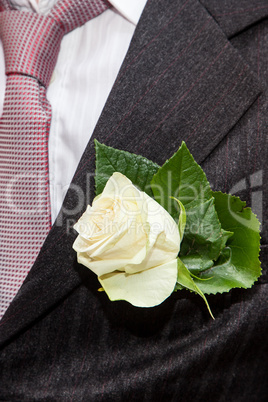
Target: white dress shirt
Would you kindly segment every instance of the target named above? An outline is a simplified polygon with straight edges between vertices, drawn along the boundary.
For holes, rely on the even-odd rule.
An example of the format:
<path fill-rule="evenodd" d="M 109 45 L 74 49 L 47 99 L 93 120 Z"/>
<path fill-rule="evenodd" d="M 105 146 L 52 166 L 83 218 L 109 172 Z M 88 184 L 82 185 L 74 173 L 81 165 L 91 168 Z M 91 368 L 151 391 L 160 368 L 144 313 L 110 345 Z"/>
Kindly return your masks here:
<path fill-rule="evenodd" d="M 52 222 L 56 219 L 64 197 L 83 152 L 92 134 L 127 51 L 136 26 L 147 0 L 109 0 L 113 7 L 91 21 L 69 33 L 63 38 L 57 63 L 47 93 L 47 97 L 52 106 L 52 120 L 49 138 L 49 161 L 50 183 L 51 206 Z M 38 4 L 33 0 L 12 0 L 13 6 L 24 11 L 31 11 L 47 14 L 57 0 L 39 0 Z M 3 47 L 0 40 L 0 114 L 2 113 L 5 87 L 5 73 Z"/>

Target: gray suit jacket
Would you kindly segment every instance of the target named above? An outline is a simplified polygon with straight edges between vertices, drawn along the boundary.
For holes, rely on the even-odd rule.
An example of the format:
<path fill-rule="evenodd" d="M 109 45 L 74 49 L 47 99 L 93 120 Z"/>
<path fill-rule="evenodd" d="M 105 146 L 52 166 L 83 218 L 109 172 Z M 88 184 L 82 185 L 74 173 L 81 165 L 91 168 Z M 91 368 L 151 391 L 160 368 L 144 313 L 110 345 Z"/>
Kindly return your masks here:
<path fill-rule="evenodd" d="M 190 401 L 265 401 L 267 396 L 267 316 L 265 307 L 267 284 L 266 274 L 248 291 L 236 289 L 227 294 L 208 297 L 216 319 L 212 321 L 198 296 L 183 291 L 176 293 L 159 306 L 151 309 L 135 308 L 125 302 L 110 302 L 105 294 L 96 292 L 99 286 L 95 275 L 77 263 L 72 244 L 76 236 L 70 227 L 79 217 L 94 195 L 94 183 L 92 177 L 95 161 L 93 137 L 107 145 L 141 154 L 161 164 L 175 152 L 183 139 L 196 159 L 203 167 L 214 189 L 237 193 L 256 209 L 262 222 L 262 250 L 263 270 L 267 261 L 267 200 L 264 182 L 267 172 L 267 140 L 268 115 L 267 111 L 268 53 L 268 0 L 226 0 L 222 1 L 214 0 L 149 0 L 136 30 L 128 52 L 97 126 L 78 167 L 58 218 L 24 284 L 0 323 L 0 338 L 1 346 L 0 399 L 7 401 Z M 85 194 L 83 205 L 78 203 L 79 194 Z"/>

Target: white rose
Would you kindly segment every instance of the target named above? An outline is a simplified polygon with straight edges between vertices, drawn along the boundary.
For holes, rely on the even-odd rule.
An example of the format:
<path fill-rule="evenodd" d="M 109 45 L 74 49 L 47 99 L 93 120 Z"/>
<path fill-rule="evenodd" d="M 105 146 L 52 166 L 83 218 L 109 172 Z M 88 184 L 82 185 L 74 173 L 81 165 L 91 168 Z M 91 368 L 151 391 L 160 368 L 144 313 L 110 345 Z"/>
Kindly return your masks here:
<path fill-rule="evenodd" d="M 177 278 L 177 262 L 176 258 L 180 249 L 180 237 L 178 227 L 174 220 L 163 207 L 145 193 L 138 190 L 129 179 L 119 173 L 114 173 L 107 183 L 101 195 L 97 196 L 93 201 L 92 207 L 88 206 L 86 211 L 74 226 L 79 235 L 75 241 L 73 247 L 77 253 L 78 262 L 86 266 L 96 274 L 103 288 L 111 300 L 125 300 L 136 306 L 143 307 L 150 307 L 160 304 L 173 292 Z"/>

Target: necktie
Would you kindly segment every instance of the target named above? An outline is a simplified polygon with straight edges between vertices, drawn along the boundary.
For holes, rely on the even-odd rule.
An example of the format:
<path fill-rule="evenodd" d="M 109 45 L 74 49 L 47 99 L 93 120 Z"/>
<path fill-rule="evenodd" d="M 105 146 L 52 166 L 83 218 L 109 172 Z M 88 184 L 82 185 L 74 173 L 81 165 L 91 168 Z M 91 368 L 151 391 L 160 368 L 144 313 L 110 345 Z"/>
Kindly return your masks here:
<path fill-rule="evenodd" d="M 29 12 L 15 11 L 7 0 L 0 0 L 0 35 L 3 45 L 5 56 L 7 81 L 3 112 L 0 122 L 0 318 L 1 318 L 23 282 L 38 254 L 51 225 L 50 214 L 48 161 L 48 138 L 52 113 L 50 105 L 46 98 L 46 90 L 56 63 L 61 41 L 64 35 L 79 26 L 98 15 L 109 7 L 107 0 L 59 0 L 47 16 Z"/>

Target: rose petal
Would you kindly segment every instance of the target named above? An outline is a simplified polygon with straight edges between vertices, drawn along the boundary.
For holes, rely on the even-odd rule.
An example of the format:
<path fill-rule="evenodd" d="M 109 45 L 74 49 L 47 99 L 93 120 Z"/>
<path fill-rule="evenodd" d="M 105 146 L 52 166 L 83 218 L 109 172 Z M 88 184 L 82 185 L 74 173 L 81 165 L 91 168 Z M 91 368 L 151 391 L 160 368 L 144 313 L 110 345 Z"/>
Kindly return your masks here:
<path fill-rule="evenodd" d="M 167 262 L 175 259 L 178 255 L 180 245 L 178 244 L 176 245 L 172 242 L 167 241 L 166 234 L 162 231 L 155 240 L 150 237 L 150 241 L 154 243 L 149 245 L 146 256 L 142 262 L 137 265 L 129 264 L 125 267 L 125 271 L 130 274 L 149 269 L 163 264 Z"/>
<path fill-rule="evenodd" d="M 123 270 L 123 267 L 127 264 L 129 260 L 127 259 L 118 259 L 106 261 L 101 260 L 97 261 L 91 260 L 88 255 L 87 253 L 77 253 L 77 261 L 81 264 L 88 268 L 97 275 L 103 275 L 109 273 L 114 272 L 118 270 Z"/>
<path fill-rule="evenodd" d="M 147 241 L 147 236 L 145 232 L 140 227 L 136 227 L 135 221 L 133 221 L 124 225 L 107 240 L 107 242 L 102 245 L 93 253 L 91 255 L 92 258 L 100 258 L 105 260 L 117 258 L 129 258 L 131 261 L 135 255 L 142 249 L 146 247 Z M 128 226 L 131 225 L 131 227 Z"/>
<path fill-rule="evenodd" d="M 107 182 L 103 191 L 101 195 L 101 197 L 109 197 L 113 199 L 114 199 L 119 196 L 121 198 L 126 198 L 129 200 L 136 200 L 136 198 L 139 198 L 140 191 L 136 188 L 128 178 L 122 174 L 118 172 L 115 172 L 110 178 Z"/>
<path fill-rule="evenodd" d="M 128 274 L 124 272 L 115 272 L 104 275 L 98 278 L 103 288 L 111 300 L 125 300 L 137 307 L 152 307 L 160 304 L 173 292 L 177 278 L 177 261 L 176 259 L 164 264 L 135 274 Z"/>
<path fill-rule="evenodd" d="M 81 252 L 88 253 L 88 255 L 90 255 L 104 243 L 108 241 L 113 236 L 107 236 L 104 238 L 97 240 L 94 239 L 94 241 L 88 240 L 83 237 L 84 236 L 79 235 L 73 244 L 73 249 L 77 252 Z"/>
<path fill-rule="evenodd" d="M 123 269 L 128 263 L 138 265 L 145 259 L 147 250 L 147 237 L 145 233 L 134 230 L 131 232 L 126 224 L 124 231 L 119 233 L 119 232 L 108 238 L 105 242 L 93 244 L 91 244 L 88 240 L 86 245 L 85 242 L 79 235 L 72 247 L 77 251 L 77 258 L 78 262 L 84 265 L 93 271 L 96 275 L 100 276 L 114 271 Z M 131 248 L 128 247 L 131 243 Z"/>
<path fill-rule="evenodd" d="M 181 241 L 179 232 L 178 225 L 174 220 L 170 214 L 158 203 L 154 199 L 150 197 L 145 193 L 143 193 L 147 207 L 147 221 L 151 229 L 151 235 L 156 237 L 160 232 L 165 232 L 168 243 L 173 243 L 173 248 L 174 246 L 177 250 L 178 253 L 180 249 L 180 243 Z"/>

